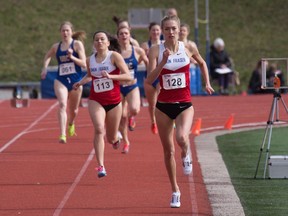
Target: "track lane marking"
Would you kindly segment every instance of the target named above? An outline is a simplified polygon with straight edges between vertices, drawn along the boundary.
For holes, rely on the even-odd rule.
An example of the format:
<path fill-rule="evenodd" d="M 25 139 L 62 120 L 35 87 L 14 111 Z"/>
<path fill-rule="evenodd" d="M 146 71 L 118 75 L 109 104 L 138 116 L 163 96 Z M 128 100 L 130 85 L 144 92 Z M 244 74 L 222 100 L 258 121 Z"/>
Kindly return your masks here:
<path fill-rule="evenodd" d="M 60 203 L 56 209 L 53 214 L 53 216 L 59 216 L 68 200 L 72 194 L 77 185 L 80 181 L 86 171 L 88 166 L 92 160 L 94 156 L 94 149 L 92 149 L 85 163 L 82 167 L 79 173 L 72 184 L 69 188 L 68 190 L 62 199 Z"/>
<path fill-rule="evenodd" d="M 19 133 L 12 139 L 5 144 L 0 148 L 0 153 L 1 153 L 11 145 L 23 135 L 25 134 L 40 121 L 50 113 L 56 106 L 57 104 L 58 106 L 58 102 L 56 102 L 51 106 L 50 106 L 48 110 L 44 113 L 37 119 L 33 122 L 25 129 Z"/>

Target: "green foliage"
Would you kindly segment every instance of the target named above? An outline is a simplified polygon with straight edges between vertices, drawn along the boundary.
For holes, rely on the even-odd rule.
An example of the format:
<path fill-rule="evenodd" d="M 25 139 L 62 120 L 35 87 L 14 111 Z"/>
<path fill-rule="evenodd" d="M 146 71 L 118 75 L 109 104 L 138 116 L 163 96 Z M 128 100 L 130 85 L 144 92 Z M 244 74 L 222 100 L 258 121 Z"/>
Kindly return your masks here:
<path fill-rule="evenodd" d="M 232 134 L 217 137 L 218 146 L 230 175 L 234 187 L 240 199 L 246 215 L 256 216 L 287 215 L 288 211 L 288 208 L 286 204 L 288 198 L 288 194 L 283 191 L 287 184 L 287 179 L 263 179 L 265 161 L 267 144 L 266 143 L 262 153 L 261 162 L 259 168 L 257 177 L 255 180 L 254 178 L 257 162 L 264 135 L 264 129 L 252 131 Z M 282 128 L 274 128 L 273 130 L 270 149 L 269 151 L 271 155 L 288 155 L 287 148 L 287 138 L 286 140 L 287 127 Z"/>
<path fill-rule="evenodd" d="M 127 18 L 129 8 L 162 8 L 175 7 L 178 11 L 182 21 L 188 23 L 191 27 L 190 39 L 194 40 L 194 0 L 188 0 L 144 0 L 112 0 L 108 1 L 94 0 L 63 0 L 59 1 L 53 0 L 0 0 L 0 81 L 38 81 L 44 55 L 51 46 L 60 39 L 59 26 L 63 21 L 68 20 L 72 22 L 76 30 L 85 30 L 88 38 L 85 43 L 86 52 L 88 56 L 92 49 L 91 35 L 97 30 L 103 29 L 112 33 L 117 30 L 111 18 L 116 15 L 122 18 Z M 234 60 L 237 69 L 240 73 L 242 85 L 241 89 L 245 89 L 251 73 L 258 59 L 265 57 L 285 57 L 288 25 L 286 25 L 288 5 L 285 0 L 270 1 L 266 0 L 244 0 L 235 2 L 224 0 L 210 0 L 210 44 L 217 37 L 222 37 L 226 44 L 226 49 Z M 205 57 L 206 38 L 205 33 L 206 26 L 199 23 L 199 51 Z M 133 33 L 140 43 L 147 40 L 147 29 L 140 30 L 134 29 Z M 199 1 L 199 19 L 205 19 L 205 1 Z M 50 65 L 56 64 L 55 59 Z"/>

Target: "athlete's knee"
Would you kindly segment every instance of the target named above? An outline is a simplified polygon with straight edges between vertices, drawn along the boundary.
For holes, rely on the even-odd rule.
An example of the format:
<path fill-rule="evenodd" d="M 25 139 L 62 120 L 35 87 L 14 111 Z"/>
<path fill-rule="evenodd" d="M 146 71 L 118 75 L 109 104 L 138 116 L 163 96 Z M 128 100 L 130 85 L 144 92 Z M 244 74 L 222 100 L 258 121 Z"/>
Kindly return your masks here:
<path fill-rule="evenodd" d="M 165 150 L 164 151 L 164 156 L 166 160 L 168 160 L 174 157 L 175 155 L 175 150 L 173 149 L 167 149 Z"/>
<path fill-rule="evenodd" d="M 137 115 L 140 111 L 140 107 L 138 108 L 133 108 L 129 110 L 131 116 L 133 116 Z"/>
<path fill-rule="evenodd" d="M 67 106 L 67 104 L 63 102 L 59 102 L 59 109 L 62 110 L 66 110 Z"/>
<path fill-rule="evenodd" d="M 105 133 L 105 128 L 103 127 L 98 126 L 100 127 L 95 127 L 94 130 L 95 135 L 104 135 Z"/>
<path fill-rule="evenodd" d="M 184 146 L 188 141 L 189 143 L 189 136 L 188 136 L 185 134 L 178 134 L 180 135 L 176 135 L 176 139 L 177 143 L 181 146 Z"/>

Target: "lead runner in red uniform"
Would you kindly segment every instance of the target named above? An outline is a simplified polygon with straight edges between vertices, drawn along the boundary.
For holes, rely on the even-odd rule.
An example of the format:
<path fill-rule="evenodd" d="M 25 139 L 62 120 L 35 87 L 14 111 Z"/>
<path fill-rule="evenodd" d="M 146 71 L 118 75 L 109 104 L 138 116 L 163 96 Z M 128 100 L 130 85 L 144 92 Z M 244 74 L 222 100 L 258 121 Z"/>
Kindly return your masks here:
<path fill-rule="evenodd" d="M 192 171 L 192 159 L 191 155 L 189 135 L 193 121 L 194 111 L 191 101 L 189 69 L 190 69 L 190 56 L 195 59 L 200 67 L 202 73 L 206 84 L 205 88 L 208 94 L 212 94 L 214 91 L 210 84 L 207 66 L 200 54 L 196 46 L 194 46 L 192 52 L 186 49 L 184 43 L 178 40 L 180 25 L 180 19 L 176 16 L 165 16 L 161 22 L 161 26 L 165 41 L 164 43 L 150 48 L 149 55 L 149 59 L 148 76 L 146 80 L 146 84 L 151 85 L 158 76 L 160 83 L 160 92 L 157 99 L 156 109 L 155 113 L 159 134 L 163 148 L 165 164 L 171 185 L 172 191 L 172 198 L 170 204 L 171 208 L 179 208 L 181 204 L 180 199 L 181 192 L 177 183 L 176 175 L 175 148 L 173 138 L 174 131 L 173 124 L 175 119 L 176 129 L 176 141 L 181 149 L 181 156 L 183 164 L 183 171 L 185 175 L 189 175 Z"/>
<path fill-rule="evenodd" d="M 99 31 L 94 34 L 93 38 L 94 46 L 97 52 L 89 57 L 87 60 L 87 73 L 85 77 L 73 86 L 76 89 L 88 82 L 92 79 L 92 84 L 89 97 L 88 105 L 89 113 L 93 123 L 94 129 L 94 145 L 95 153 L 98 164 L 97 170 L 99 178 L 107 175 L 104 165 L 104 147 L 105 125 L 106 127 L 106 135 L 108 142 L 112 144 L 114 149 L 118 149 L 120 144 L 120 140 L 117 134 L 122 113 L 122 108 L 119 81 L 132 81 L 133 79 L 123 58 L 119 53 L 119 45 L 116 38 L 112 39 L 113 38 L 103 31 Z M 113 50 L 117 50 L 118 52 L 109 50 L 113 46 Z"/>

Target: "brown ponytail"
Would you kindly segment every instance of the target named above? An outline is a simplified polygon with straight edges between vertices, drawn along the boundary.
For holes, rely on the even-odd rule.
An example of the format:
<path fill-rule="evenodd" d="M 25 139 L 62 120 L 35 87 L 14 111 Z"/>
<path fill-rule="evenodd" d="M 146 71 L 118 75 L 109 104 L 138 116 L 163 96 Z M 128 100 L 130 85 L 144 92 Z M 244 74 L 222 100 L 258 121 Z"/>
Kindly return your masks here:
<path fill-rule="evenodd" d="M 78 40 L 82 41 L 83 44 L 84 42 L 84 41 L 86 38 L 86 32 L 84 31 L 76 31 L 78 32 L 73 32 L 72 38 L 76 40 Z"/>

